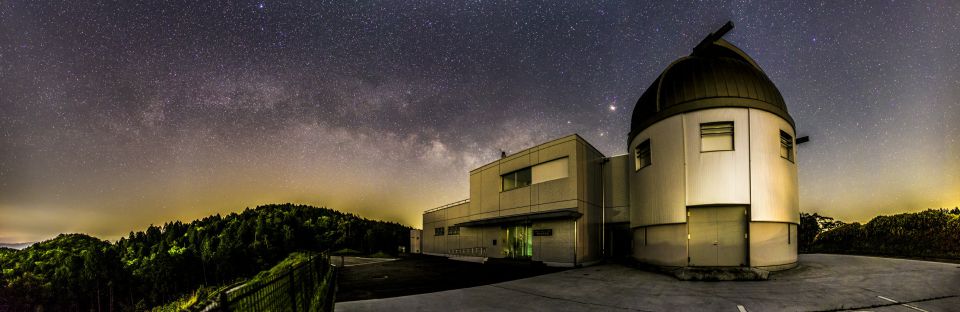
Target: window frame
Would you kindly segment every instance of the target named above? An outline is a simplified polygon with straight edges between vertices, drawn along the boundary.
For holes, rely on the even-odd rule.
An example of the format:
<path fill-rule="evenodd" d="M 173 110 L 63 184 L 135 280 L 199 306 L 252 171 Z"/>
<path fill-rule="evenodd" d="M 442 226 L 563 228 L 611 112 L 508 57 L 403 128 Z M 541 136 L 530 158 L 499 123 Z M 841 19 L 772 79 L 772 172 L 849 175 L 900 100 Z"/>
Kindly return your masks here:
<path fill-rule="evenodd" d="M 512 171 L 508 173 L 501 175 L 501 192 L 505 192 L 508 191 L 528 187 L 532 184 L 532 167 L 527 167 Z M 525 177 L 527 178 L 525 186 L 517 182 L 519 182 L 520 173 L 526 171 L 527 173 Z M 515 185 L 509 188 L 506 187 L 507 177 L 512 175 L 512 178 Z"/>
<path fill-rule="evenodd" d="M 780 154 L 780 157 L 785 159 L 791 162 L 791 163 L 795 163 L 795 145 L 796 147 L 795 139 L 791 134 L 781 129 L 779 132 L 780 148 L 777 153 Z M 787 156 L 785 157 L 782 152 L 785 147 L 787 151 Z M 789 142 L 785 141 L 785 138 L 789 139 Z"/>
<path fill-rule="evenodd" d="M 729 121 L 720 121 L 700 123 L 700 153 L 721 152 L 732 151 L 736 151 L 735 128 L 736 122 L 731 120 Z M 704 127 L 723 125 L 729 123 L 730 149 L 721 149 L 705 151 L 703 144 L 703 140 L 705 136 L 715 136 L 726 135 L 726 132 L 716 133 L 704 133 Z"/>
<path fill-rule="evenodd" d="M 446 235 L 459 235 L 460 227 L 458 226 L 449 226 L 446 231 Z"/>
<path fill-rule="evenodd" d="M 644 168 L 648 167 L 652 165 L 652 152 L 650 139 L 648 138 L 640 143 L 634 148 L 635 156 L 635 166 L 638 167 L 634 170 L 638 171 Z M 646 159 L 648 161 L 644 164 L 642 156 L 645 154 L 641 152 L 644 145 L 646 148 Z"/>

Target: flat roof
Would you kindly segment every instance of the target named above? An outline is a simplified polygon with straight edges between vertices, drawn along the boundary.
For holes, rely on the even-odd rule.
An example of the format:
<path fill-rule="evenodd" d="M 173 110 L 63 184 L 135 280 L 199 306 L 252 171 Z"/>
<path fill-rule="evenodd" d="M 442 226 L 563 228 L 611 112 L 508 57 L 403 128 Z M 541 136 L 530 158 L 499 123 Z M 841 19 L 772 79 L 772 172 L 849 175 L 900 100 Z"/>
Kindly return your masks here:
<path fill-rule="evenodd" d="M 533 149 L 565 142 L 572 140 L 579 140 L 605 158 L 606 156 L 585 139 L 576 133 L 564 136 L 542 143 L 529 147 L 508 155 L 507 157 L 497 159 L 469 171 L 472 173 L 503 161 L 512 160 L 520 155 Z"/>

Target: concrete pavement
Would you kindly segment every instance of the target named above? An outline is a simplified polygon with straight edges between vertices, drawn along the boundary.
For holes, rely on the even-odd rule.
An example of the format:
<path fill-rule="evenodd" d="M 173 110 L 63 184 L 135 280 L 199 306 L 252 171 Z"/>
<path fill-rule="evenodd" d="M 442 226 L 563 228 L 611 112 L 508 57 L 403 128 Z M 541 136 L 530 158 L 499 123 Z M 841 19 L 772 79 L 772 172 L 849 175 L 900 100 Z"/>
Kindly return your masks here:
<path fill-rule="evenodd" d="M 769 281 L 729 282 L 696 282 L 680 281 L 672 277 L 615 264 L 599 265 L 484 286 L 399 297 L 336 303 L 336 311 L 511 311 L 518 310 L 551 311 L 824 311 L 832 310 L 879 311 L 960 311 L 960 264 L 856 256 L 814 254 L 800 256 L 800 265 L 795 269 L 772 275 Z"/>

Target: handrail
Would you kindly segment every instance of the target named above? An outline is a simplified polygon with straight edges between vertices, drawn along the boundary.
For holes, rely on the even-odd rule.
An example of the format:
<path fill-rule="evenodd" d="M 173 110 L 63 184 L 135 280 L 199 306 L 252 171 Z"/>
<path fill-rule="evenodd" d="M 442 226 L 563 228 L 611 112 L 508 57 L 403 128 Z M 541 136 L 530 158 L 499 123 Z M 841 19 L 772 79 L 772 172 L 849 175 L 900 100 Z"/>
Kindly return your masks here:
<path fill-rule="evenodd" d="M 470 202 L 470 198 L 451 203 L 434 208 L 430 209 L 424 211 L 424 213 L 428 213 L 437 211 L 451 207 L 462 204 Z"/>

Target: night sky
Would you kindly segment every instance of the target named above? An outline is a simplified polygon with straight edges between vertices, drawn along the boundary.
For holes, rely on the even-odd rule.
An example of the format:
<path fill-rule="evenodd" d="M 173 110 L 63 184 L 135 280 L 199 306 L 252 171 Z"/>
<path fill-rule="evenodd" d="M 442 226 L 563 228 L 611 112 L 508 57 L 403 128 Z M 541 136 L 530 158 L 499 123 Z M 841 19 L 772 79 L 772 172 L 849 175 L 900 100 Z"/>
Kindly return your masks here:
<path fill-rule="evenodd" d="M 423 210 L 468 197 L 468 171 L 499 157 L 500 150 L 513 152 L 575 132 L 609 156 L 625 153 L 631 110 L 638 97 L 671 61 L 689 54 L 693 46 L 729 19 L 737 26 L 724 37 L 752 56 L 780 89 L 801 134 L 812 138 L 799 148 L 801 210 L 862 222 L 876 215 L 960 205 L 960 1 L 697 2 L 692 4 L 546 1 L 542 2 L 280 2 L 272 1 L 198 4 L 193 1 L 0 1 L 0 242 L 36 241 L 64 232 L 82 232 L 112 240 L 148 225 L 238 211 L 261 204 L 293 202 L 327 207 L 419 227 Z"/>

